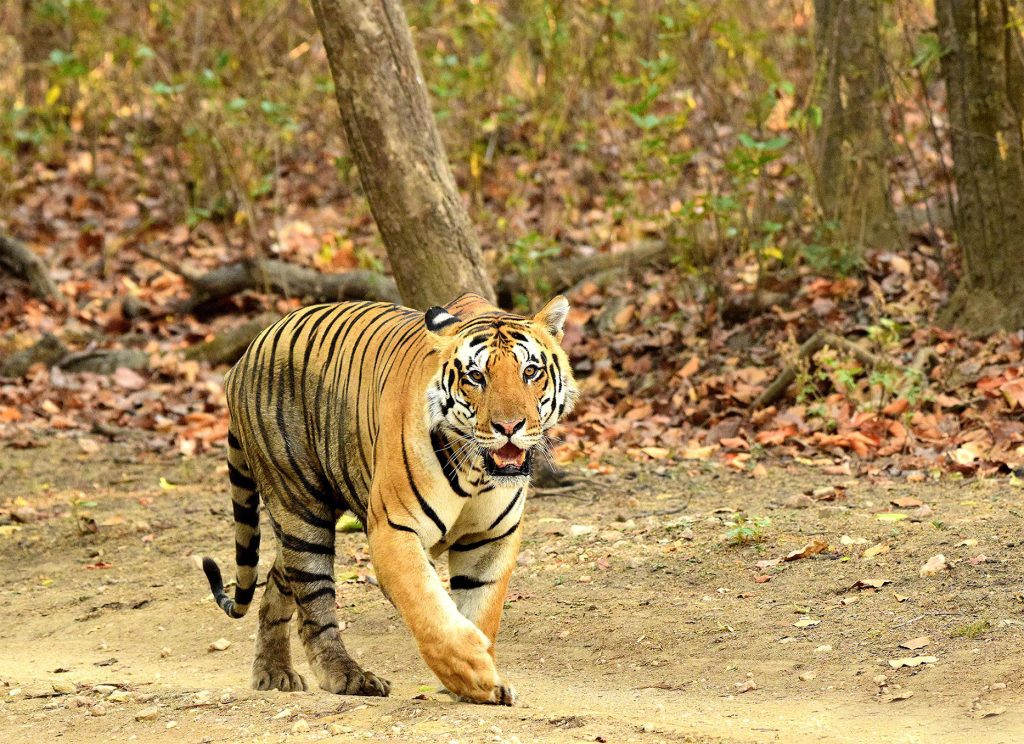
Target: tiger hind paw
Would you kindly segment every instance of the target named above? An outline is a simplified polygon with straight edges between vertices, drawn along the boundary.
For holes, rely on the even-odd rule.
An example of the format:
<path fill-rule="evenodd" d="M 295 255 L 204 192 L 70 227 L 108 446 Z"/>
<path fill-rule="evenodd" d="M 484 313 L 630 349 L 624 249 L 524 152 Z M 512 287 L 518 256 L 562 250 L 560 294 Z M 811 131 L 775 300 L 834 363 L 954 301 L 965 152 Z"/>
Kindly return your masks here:
<path fill-rule="evenodd" d="M 263 691 L 275 689 L 283 691 L 305 691 L 307 686 L 304 678 L 289 666 L 273 663 L 266 663 L 256 662 L 253 667 L 252 682 L 252 687 L 257 690 Z"/>

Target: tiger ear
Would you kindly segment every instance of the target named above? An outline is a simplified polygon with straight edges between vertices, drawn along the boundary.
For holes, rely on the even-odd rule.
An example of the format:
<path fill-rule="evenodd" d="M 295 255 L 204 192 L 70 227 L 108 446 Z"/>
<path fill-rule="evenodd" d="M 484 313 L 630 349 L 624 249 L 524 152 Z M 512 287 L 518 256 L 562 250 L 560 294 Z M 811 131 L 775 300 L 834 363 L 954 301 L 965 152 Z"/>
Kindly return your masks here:
<path fill-rule="evenodd" d="M 556 340 L 561 341 L 563 335 L 563 327 L 569 311 L 569 304 L 567 299 L 561 294 L 552 299 L 533 317 L 533 321 L 546 329 Z"/>
<path fill-rule="evenodd" d="M 450 331 L 446 332 L 445 329 L 449 329 L 462 321 L 459 317 L 450 313 L 442 307 L 435 306 L 428 309 L 424 316 L 425 327 L 429 332 L 440 335 L 449 335 Z"/>

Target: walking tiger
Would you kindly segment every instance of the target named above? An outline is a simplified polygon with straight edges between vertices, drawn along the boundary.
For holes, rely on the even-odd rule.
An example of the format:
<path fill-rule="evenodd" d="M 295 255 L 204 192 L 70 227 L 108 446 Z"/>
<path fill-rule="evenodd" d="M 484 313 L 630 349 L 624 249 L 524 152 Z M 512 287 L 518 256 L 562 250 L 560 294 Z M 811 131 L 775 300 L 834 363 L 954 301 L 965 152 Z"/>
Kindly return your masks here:
<path fill-rule="evenodd" d="M 336 520 L 349 510 L 363 523 L 377 580 L 410 629 L 424 660 L 449 690 L 471 701 L 512 705 L 516 694 L 496 668 L 495 647 L 506 591 L 520 542 L 521 521 L 532 464 L 547 446 L 547 433 L 571 408 L 578 393 L 567 356 L 560 345 L 569 306 L 564 297 L 556 297 L 531 319 L 502 312 L 477 295 L 463 295 L 448 305 L 421 312 L 391 304 L 366 302 L 317 305 L 297 310 L 262 332 L 227 376 L 225 384 L 230 415 L 228 469 L 233 507 L 237 577 L 233 600 L 226 595 L 218 566 L 210 557 L 202 562 L 216 601 L 231 618 L 243 617 L 253 601 L 257 580 L 261 498 L 276 537 L 276 553 L 261 601 L 252 682 L 257 689 L 304 690 L 307 684 L 291 663 L 289 633 L 293 615 L 310 666 L 321 688 L 334 693 L 386 696 L 390 683 L 359 666 L 345 650 L 336 616 L 334 568 Z M 446 592 L 432 562 L 447 552 L 451 593 Z"/>

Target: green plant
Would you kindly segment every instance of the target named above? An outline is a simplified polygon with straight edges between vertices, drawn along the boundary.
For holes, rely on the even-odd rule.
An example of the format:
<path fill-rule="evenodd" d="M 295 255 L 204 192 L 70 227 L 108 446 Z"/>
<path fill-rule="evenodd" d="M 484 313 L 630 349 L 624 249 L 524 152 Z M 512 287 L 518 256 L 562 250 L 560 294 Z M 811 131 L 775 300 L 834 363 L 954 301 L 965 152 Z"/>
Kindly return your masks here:
<path fill-rule="evenodd" d="M 761 542 L 764 538 L 764 531 L 771 525 L 771 520 L 767 517 L 748 516 L 739 512 L 733 515 L 730 528 L 725 535 L 728 542 L 734 545 L 746 545 Z"/>

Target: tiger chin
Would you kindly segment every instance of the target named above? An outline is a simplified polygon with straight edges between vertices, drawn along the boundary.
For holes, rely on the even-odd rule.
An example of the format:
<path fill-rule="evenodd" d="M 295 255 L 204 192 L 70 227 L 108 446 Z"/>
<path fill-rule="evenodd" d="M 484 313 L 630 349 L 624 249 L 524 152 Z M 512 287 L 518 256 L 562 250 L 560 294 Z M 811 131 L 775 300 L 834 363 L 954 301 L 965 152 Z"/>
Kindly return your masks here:
<path fill-rule="evenodd" d="M 260 605 L 252 683 L 256 689 L 306 690 L 308 681 L 296 671 L 290 655 L 290 630 L 294 626 L 319 687 L 332 693 L 387 696 L 391 683 L 356 664 L 344 646 L 336 614 L 334 569 L 336 520 L 350 510 L 363 524 L 378 584 L 411 630 L 421 656 L 449 691 L 468 701 L 512 705 L 516 693 L 497 669 L 495 648 L 505 595 L 520 544 L 522 518 L 532 467 L 548 446 L 548 433 L 576 402 L 577 390 L 567 356 L 560 346 L 569 306 L 564 297 L 556 297 L 530 318 L 502 312 L 477 295 L 468 294 L 425 313 L 391 304 L 366 302 L 315 305 L 294 312 L 261 333 L 225 379 L 230 418 L 227 459 L 235 527 L 236 584 L 233 598 L 227 597 L 218 565 L 209 557 L 202 562 L 216 602 L 232 619 L 244 616 L 254 600 L 259 556 L 261 501 L 275 535 L 275 554 Z M 433 563 L 443 555 L 448 556 L 449 592 L 438 577 Z"/>

